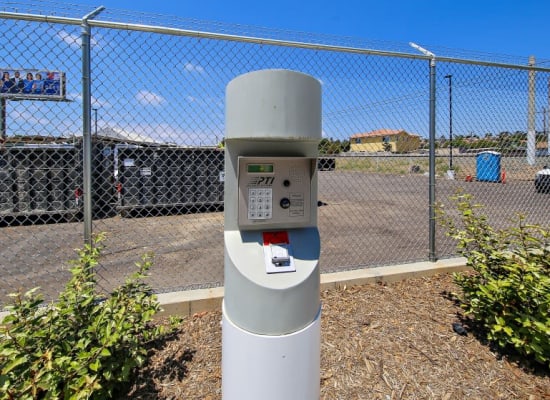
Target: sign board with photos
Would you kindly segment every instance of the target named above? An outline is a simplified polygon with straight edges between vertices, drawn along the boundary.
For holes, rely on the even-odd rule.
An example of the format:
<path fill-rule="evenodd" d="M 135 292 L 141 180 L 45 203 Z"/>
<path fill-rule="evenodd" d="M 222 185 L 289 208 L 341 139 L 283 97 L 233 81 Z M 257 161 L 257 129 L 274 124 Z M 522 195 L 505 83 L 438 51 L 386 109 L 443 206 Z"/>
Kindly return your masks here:
<path fill-rule="evenodd" d="M 65 75 L 63 72 L 55 70 L 33 69 L 19 69 L 5 68 L 1 69 L 2 77 L 0 92 L 0 98 L 19 100 L 29 99 L 30 100 L 65 100 L 66 94 L 66 86 Z"/>

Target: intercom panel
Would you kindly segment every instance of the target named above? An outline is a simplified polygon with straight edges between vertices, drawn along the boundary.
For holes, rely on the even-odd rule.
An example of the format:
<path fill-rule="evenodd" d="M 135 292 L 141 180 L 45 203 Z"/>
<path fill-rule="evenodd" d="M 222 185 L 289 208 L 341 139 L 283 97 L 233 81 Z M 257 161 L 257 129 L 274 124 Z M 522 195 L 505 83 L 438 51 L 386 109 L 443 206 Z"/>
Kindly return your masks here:
<path fill-rule="evenodd" d="M 311 222 L 311 182 L 316 166 L 316 158 L 306 157 L 239 157 L 238 182 L 239 191 L 238 212 L 238 223 L 241 228 L 279 228 L 308 226 Z"/>

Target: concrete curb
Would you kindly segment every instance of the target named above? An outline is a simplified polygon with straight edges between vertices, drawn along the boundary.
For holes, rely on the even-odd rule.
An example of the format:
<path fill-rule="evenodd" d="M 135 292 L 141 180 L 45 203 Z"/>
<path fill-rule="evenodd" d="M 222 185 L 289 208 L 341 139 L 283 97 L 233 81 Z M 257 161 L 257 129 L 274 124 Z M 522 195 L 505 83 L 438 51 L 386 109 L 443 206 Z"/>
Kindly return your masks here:
<path fill-rule="evenodd" d="M 442 259 L 435 262 L 425 262 L 370 268 L 323 274 L 321 276 L 321 290 L 331 289 L 346 286 L 394 282 L 410 278 L 434 275 L 440 273 L 449 273 L 463 271 L 468 269 L 465 258 Z M 171 315 L 186 317 L 202 312 L 220 310 L 224 294 L 224 287 L 202 289 L 158 294 L 158 300 L 163 310 L 154 317 L 158 318 L 165 317 Z M 0 312 L 0 321 L 6 316 L 8 312 Z"/>
<path fill-rule="evenodd" d="M 440 273 L 449 273 L 463 271 L 468 269 L 465 258 L 454 258 L 429 262 L 422 262 L 392 266 L 379 267 L 323 274 L 321 276 L 321 290 L 346 286 L 393 282 L 415 277 L 428 276 Z M 220 310 L 224 294 L 224 287 L 167 293 L 158 294 L 158 299 L 163 311 L 156 316 L 160 317 L 174 315 L 185 317 L 207 311 Z"/>

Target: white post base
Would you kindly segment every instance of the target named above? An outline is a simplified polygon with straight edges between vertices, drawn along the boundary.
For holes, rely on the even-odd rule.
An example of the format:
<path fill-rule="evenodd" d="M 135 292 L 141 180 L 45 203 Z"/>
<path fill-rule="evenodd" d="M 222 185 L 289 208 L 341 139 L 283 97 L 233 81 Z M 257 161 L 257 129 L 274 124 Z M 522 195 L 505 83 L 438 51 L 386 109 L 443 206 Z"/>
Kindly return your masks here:
<path fill-rule="evenodd" d="M 278 336 L 256 334 L 243 330 L 232 323 L 227 316 L 223 305 L 222 336 L 222 394 L 224 400 L 318 400 L 320 396 L 320 310 L 314 321 L 300 331 Z"/>

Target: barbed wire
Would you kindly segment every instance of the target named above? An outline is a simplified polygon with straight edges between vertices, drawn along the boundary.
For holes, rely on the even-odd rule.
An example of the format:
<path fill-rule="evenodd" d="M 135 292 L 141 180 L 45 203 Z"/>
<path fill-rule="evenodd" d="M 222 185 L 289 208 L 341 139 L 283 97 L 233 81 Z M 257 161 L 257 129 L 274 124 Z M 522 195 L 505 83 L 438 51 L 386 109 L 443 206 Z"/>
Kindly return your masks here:
<path fill-rule="evenodd" d="M 408 54 L 418 54 L 408 43 L 376 39 L 288 30 L 241 24 L 234 24 L 216 21 L 210 21 L 184 17 L 142 12 L 122 9 L 110 8 L 104 10 L 97 19 L 105 21 L 152 25 L 197 31 L 291 41 L 328 45 L 361 48 Z M 80 18 L 97 8 L 92 6 L 47 0 L 19 0 L 0 3 L 0 10 L 7 12 L 49 15 L 71 18 Z M 528 65 L 528 56 L 495 53 L 453 48 L 425 43 L 417 43 L 440 57 L 462 59 L 476 61 L 523 65 Z M 546 66 L 550 64 L 550 59 L 541 59 L 536 61 L 536 65 Z"/>

